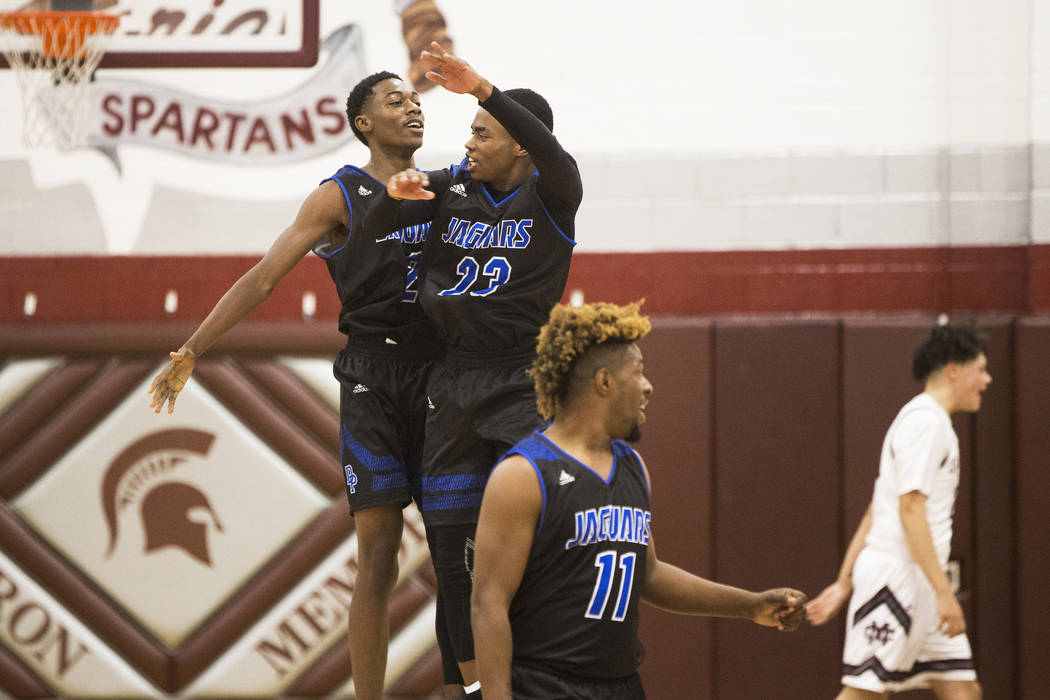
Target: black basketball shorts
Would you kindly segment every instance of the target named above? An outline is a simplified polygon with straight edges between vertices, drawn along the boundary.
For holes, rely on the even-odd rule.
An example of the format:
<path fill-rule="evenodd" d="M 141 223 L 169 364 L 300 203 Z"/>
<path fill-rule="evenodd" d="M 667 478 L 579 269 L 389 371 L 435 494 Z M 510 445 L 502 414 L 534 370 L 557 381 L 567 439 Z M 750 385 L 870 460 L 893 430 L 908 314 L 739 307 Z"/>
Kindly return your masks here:
<path fill-rule="evenodd" d="M 426 414 L 426 387 L 432 364 L 430 360 L 402 359 L 345 348 L 336 359 L 333 372 L 340 383 L 340 452 L 351 513 L 371 507 L 390 504 L 405 506 L 412 500 L 420 501 L 420 470 Z"/>
<path fill-rule="evenodd" d="M 477 522 L 485 481 L 497 461 L 520 440 L 547 425 L 538 414 L 533 380 L 526 374 L 532 359 L 507 365 L 472 365 L 446 359 L 434 367 L 427 389 L 426 439 L 423 452 L 422 513 L 427 524 L 457 524 Z"/>
<path fill-rule="evenodd" d="M 512 662 L 511 675 L 512 692 L 515 700 L 547 700 L 554 698 L 569 700 L 644 700 L 645 696 L 640 677 L 636 674 L 625 679 L 611 680 L 588 680 L 561 676 L 528 666 Z"/>

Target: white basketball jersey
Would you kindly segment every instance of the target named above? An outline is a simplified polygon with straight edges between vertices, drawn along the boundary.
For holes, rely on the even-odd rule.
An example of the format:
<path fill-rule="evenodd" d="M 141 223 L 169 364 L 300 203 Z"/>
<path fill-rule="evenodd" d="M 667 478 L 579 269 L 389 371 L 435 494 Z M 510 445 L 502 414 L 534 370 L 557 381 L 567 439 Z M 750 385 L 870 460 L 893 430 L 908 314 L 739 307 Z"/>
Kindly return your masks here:
<path fill-rule="evenodd" d="M 915 397 L 900 410 L 887 432 L 882 448 L 879 472 L 874 489 L 872 526 L 866 540 L 867 547 L 902 558 L 912 558 L 901 524 L 899 512 L 899 497 L 914 490 L 927 496 L 926 515 L 935 548 L 942 567 L 947 563 L 950 551 L 954 506 L 959 480 L 959 445 L 949 415 L 930 395 L 924 393 Z"/>

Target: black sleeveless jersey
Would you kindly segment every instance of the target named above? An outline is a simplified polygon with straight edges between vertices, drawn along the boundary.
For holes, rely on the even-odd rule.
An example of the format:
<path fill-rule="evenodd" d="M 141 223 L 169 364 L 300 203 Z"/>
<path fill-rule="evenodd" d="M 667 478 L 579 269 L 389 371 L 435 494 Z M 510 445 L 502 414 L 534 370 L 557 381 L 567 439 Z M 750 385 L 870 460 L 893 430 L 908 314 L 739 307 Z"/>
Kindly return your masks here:
<path fill-rule="evenodd" d="M 575 240 L 575 216 L 583 196 L 579 167 L 541 120 L 494 87 L 492 96 L 481 104 L 530 155 L 536 170 L 511 193 L 496 193 L 472 178 L 464 163 L 429 173 L 429 188 L 436 196 L 431 200 L 409 202 L 403 207 L 394 199 L 383 196 L 370 210 L 366 230 L 398 229 L 410 223 L 433 221 L 422 259 L 420 303 L 452 351 L 464 353 L 528 354 L 534 352 L 539 329 L 547 322 L 551 308 L 563 295 Z"/>
<path fill-rule="evenodd" d="M 432 345 L 436 349 L 441 347 L 436 331 L 424 314 L 419 303 L 418 276 L 420 255 L 430 227 L 429 222 L 409 226 L 388 234 L 373 236 L 361 230 L 364 214 L 373 199 L 386 190 L 385 186 L 363 170 L 347 165 L 321 183 L 334 180 L 342 190 L 350 217 L 350 226 L 347 238 L 341 247 L 335 248 L 327 238 L 315 247 L 314 252 L 325 261 L 338 293 L 342 306 L 339 318 L 339 330 L 351 339 L 369 341 L 377 345 Z"/>
<path fill-rule="evenodd" d="M 533 350 L 541 326 L 547 322 L 551 308 L 561 299 L 567 279 L 574 242 L 574 232 L 561 229 L 546 211 L 537 189 L 538 177 L 535 173 L 515 190 L 496 201 L 483 183 L 472 179 L 464 163 L 449 170 L 449 177 L 431 179 L 449 183 L 437 196 L 441 201 L 431 227 L 433 237 L 424 251 L 421 299 L 423 308 L 451 347 L 466 352 L 524 349 Z"/>
<path fill-rule="evenodd" d="M 540 668 L 560 675 L 588 679 L 617 679 L 633 675 L 640 663 L 644 652 L 637 635 L 639 600 L 646 573 L 646 556 L 650 533 L 650 488 L 637 453 L 622 440 L 610 443 L 615 462 L 608 480 L 567 454 L 538 431 L 517 444 L 507 455 L 522 455 L 534 466 L 543 491 L 543 506 L 521 583 L 509 610 L 513 641 L 513 662 Z"/>

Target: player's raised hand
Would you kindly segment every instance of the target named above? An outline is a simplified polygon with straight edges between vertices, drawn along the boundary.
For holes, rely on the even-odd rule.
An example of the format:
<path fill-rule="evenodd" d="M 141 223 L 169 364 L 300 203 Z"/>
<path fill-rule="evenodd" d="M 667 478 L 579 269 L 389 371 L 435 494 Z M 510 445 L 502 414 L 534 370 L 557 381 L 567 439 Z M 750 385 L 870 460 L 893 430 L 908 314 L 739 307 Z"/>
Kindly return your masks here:
<path fill-rule="evenodd" d="M 806 603 L 806 618 L 809 623 L 816 626 L 824 624 L 836 616 L 841 608 L 850 598 L 852 591 L 852 586 L 845 582 L 837 581 L 826 587 L 816 598 Z"/>
<path fill-rule="evenodd" d="M 425 50 L 421 52 L 420 59 L 429 69 L 425 74 L 428 79 L 452 92 L 460 94 L 473 93 L 486 82 L 465 60 L 456 56 L 444 48 L 437 42 L 432 42 L 430 51 Z"/>
<path fill-rule="evenodd" d="M 800 591 L 788 588 L 777 588 L 758 593 L 758 605 L 752 619 L 759 625 L 775 627 L 783 631 L 792 631 L 798 628 L 805 616 L 805 609 L 806 595 Z"/>
<path fill-rule="evenodd" d="M 186 348 L 179 351 L 170 353 L 170 362 L 154 380 L 148 392 L 153 395 L 150 406 L 159 415 L 166 401 L 168 404 L 168 414 L 173 413 L 177 396 L 188 380 L 195 366 L 195 354 Z"/>
<path fill-rule="evenodd" d="M 425 200 L 433 199 L 436 195 L 431 191 L 424 189 L 430 184 L 426 173 L 413 169 L 407 169 L 392 176 L 387 185 L 387 194 L 396 199 Z"/>

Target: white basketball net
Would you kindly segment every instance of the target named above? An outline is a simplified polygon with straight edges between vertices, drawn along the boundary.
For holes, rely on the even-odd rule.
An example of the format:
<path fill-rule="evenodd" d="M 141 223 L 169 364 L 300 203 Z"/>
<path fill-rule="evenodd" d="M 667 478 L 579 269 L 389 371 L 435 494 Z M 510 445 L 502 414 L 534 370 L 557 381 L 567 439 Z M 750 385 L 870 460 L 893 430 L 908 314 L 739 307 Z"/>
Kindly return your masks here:
<path fill-rule="evenodd" d="M 107 43 L 117 27 L 117 17 L 80 12 L 74 13 L 24 13 L 0 15 L 0 47 L 17 78 L 22 95 L 23 113 L 23 143 L 28 148 L 50 147 L 69 149 L 84 145 L 90 124 L 91 106 L 89 102 L 90 86 L 93 74 L 104 54 Z"/>

